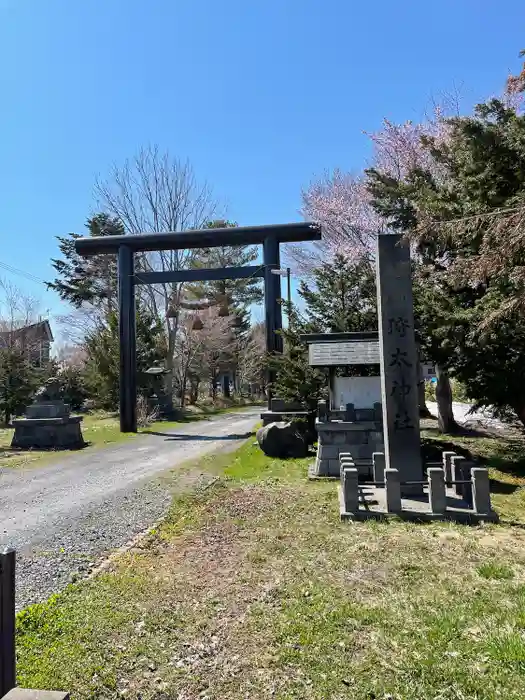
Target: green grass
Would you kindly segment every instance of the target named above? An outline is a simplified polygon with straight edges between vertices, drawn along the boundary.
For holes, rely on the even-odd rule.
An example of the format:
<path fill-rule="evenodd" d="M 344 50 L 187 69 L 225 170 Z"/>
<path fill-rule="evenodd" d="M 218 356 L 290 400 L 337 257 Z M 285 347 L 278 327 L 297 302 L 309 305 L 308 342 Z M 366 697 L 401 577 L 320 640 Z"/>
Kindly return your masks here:
<path fill-rule="evenodd" d="M 510 566 L 493 562 L 488 562 L 477 567 L 477 571 L 479 575 L 486 579 L 505 580 L 512 579 L 514 576 L 514 572 Z"/>
<path fill-rule="evenodd" d="M 136 438 L 137 434 L 133 433 L 121 433 L 117 414 L 103 412 L 94 412 L 83 417 L 82 426 L 83 437 L 88 446 L 86 449 L 103 447 Z M 69 454 L 78 454 L 78 450 L 63 450 L 59 451 L 39 450 L 18 450 L 10 447 L 14 429 L 0 429 L 0 467 L 18 467 L 37 466 L 53 460 L 66 458 Z M 206 405 L 191 407 L 176 421 L 158 421 L 143 429 L 139 429 L 138 434 L 173 429 L 183 424 L 210 419 L 215 416 L 245 410 L 250 404 L 218 407 Z"/>
<path fill-rule="evenodd" d="M 503 525 L 471 527 L 442 523 L 422 525 L 402 522 L 340 523 L 334 483 L 306 481 L 307 460 L 281 461 L 264 457 L 251 439 L 236 454 L 208 456 L 193 467 L 220 477 L 211 488 L 176 499 L 164 524 L 143 544 L 115 561 L 110 570 L 92 580 L 72 585 L 47 603 L 29 609 L 18 616 L 18 680 L 22 686 L 68 689 L 74 698 L 125 698 L 161 700 L 170 698 L 251 699 L 412 700 L 521 700 L 525 695 L 525 529 Z"/>

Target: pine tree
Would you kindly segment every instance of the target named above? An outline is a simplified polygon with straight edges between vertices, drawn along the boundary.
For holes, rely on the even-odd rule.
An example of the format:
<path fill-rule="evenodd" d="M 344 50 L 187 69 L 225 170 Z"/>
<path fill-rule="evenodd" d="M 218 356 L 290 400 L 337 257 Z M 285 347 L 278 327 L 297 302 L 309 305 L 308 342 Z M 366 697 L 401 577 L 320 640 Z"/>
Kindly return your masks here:
<path fill-rule="evenodd" d="M 289 327 L 283 331 L 285 350 L 283 355 L 270 358 L 270 366 L 276 371 L 275 393 L 285 399 L 299 402 L 310 408 L 327 395 L 327 372 L 309 366 L 307 347 L 300 339 L 301 333 L 330 332 L 351 332 L 377 330 L 377 321 L 375 275 L 369 260 L 352 261 L 342 255 L 336 255 L 332 263 L 323 263 L 313 274 L 314 284 L 300 283 L 299 294 L 304 302 L 305 308 L 302 312 L 292 306 Z M 354 367 L 347 370 L 361 374 L 373 371 L 370 367 Z"/>
<path fill-rule="evenodd" d="M 62 258 L 52 259 L 51 263 L 57 275 L 54 281 L 48 283 L 48 287 L 56 291 L 63 300 L 69 302 L 76 308 L 80 308 L 86 304 L 112 311 L 116 309 L 117 295 L 117 265 L 116 256 L 108 255 L 96 255 L 87 258 L 79 255 L 75 249 L 75 241 L 82 236 L 71 232 L 67 237 L 57 236 Z M 86 225 L 90 236 L 96 237 L 105 236 L 124 235 L 125 231 L 121 222 L 117 219 L 111 217 L 104 213 L 100 213 L 87 220 Z"/>
<path fill-rule="evenodd" d="M 496 99 L 475 107 L 474 115 L 447 120 L 447 139 L 424 138 L 422 142 L 435 166 L 432 170 L 414 169 L 403 182 L 373 170 L 369 170 L 370 188 L 377 210 L 388 219 L 391 226 L 410 236 L 416 246 L 421 260 L 419 289 L 416 300 L 422 333 L 434 355 L 441 355 L 444 368 L 466 385 L 467 393 L 482 406 L 493 406 L 502 411 L 512 408 L 525 426 L 525 324 L 523 320 L 523 299 L 525 251 L 521 223 L 525 198 L 525 116 Z"/>
<path fill-rule="evenodd" d="M 10 422 L 12 416 L 23 412 L 30 400 L 38 382 L 38 377 L 35 371 L 30 365 L 23 350 L 15 346 L 0 348 L 0 412 L 6 424 Z"/>

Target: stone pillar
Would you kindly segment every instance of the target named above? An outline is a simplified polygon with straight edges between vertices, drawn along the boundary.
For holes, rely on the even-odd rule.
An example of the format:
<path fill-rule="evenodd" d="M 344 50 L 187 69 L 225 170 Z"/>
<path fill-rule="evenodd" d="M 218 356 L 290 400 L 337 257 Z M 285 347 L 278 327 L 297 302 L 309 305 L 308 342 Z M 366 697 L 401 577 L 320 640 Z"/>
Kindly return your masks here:
<path fill-rule="evenodd" d="M 488 514 L 492 512 L 490 494 L 490 486 L 488 470 L 484 468 L 477 468 L 475 467 L 471 469 L 473 504 L 474 511 L 479 514 Z"/>
<path fill-rule="evenodd" d="M 400 513 L 402 509 L 401 500 L 400 476 L 398 470 L 392 469 L 384 469 L 385 481 L 386 503 L 388 513 Z"/>
<path fill-rule="evenodd" d="M 373 478 L 374 482 L 384 482 L 385 461 L 385 457 L 384 453 L 380 452 L 375 452 L 372 454 L 373 468 Z"/>
<path fill-rule="evenodd" d="M 397 469 L 401 482 L 423 480 L 423 475 L 420 444 L 418 387 L 418 357 L 414 334 L 413 307 L 410 253 L 408 243 L 402 240 L 402 235 L 379 234 L 377 257 L 377 287 L 382 399 L 386 469 Z M 401 487 L 404 494 L 422 494 L 422 484 Z"/>
<path fill-rule="evenodd" d="M 452 457 L 457 456 L 455 452 L 451 451 L 444 451 L 442 454 L 443 464 L 443 468 L 445 472 L 445 481 L 449 482 L 453 480 L 452 469 L 452 465 L 451 461 Z"/>
<path fill-rule="evenodd" d="M 341 453 L 339 457 L 340 469 L 340 473 L 341 483 L 343 480 L 343 473 L 346 468 L 355 468 L 355 464 L 352 455 L 349 453 Z"/>
<path fill-rule="evenodd" d="M 466 461 L 464 456 L 454 454 L 450 459 L 451 463 L 451 471 L 452 481 L 459 481 L 463 480 L 463 474 L 462 463 Z M 453 487 L 454 493 L 459 497 L 463 497 L 463 484 L 454 484 Z"/>
<path fill-rule="evenodd" d="M 445 477 L 444 470 L 440 468 L 429 468 L 427 471 L 429 494 L 430 513 L 441 514 L 446 512 L 447 503 L 445 485 Z"/>
<path fill-rule="evenodd" d="M 343 475 L 343 481 L 342 485 L 343 491 L 344 507 L 346 513 L 356 513 L 359 509 L 358 473 L 357 469 L 353 468 L 345 467 L 342 473 Z"/>

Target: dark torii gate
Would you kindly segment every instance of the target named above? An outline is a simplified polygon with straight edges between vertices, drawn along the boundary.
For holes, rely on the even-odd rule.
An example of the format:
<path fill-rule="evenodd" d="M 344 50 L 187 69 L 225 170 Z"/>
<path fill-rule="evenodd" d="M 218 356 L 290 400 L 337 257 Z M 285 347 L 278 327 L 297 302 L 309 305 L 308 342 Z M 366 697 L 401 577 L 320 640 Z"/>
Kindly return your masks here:
<path fill-rule="evenodd" d="M 251 227 L 222 228 L 177 232 L 85 238 L 76 239 L 75 246 L 77 253 L 83 256 L 106 254 L 117 254 L 118 262 L 119 329 L 120 339 L 120 432 L 137 432 L 136 401 L 136 338 L 135 315 L 135 284 L 174 283 L 260 277 L 264 278 L 265 299 L 266 344 L 268 352 L 282 352 L 282 338 L 275 332 L 282 328 L 282 319 L 280 299 L 280 277 L 272 273 L 272 269 L 280 269 L 280 243 L 321 240 L 321 230 L 319 226 L 309 223 L 294 223 L 290 224 Z M 204 248 L 241 245 L 257 245 L 263 245 L 263 265 L 254 266 L 208 269 L 196 269 L 134 273 L 134 253 L 139 252 Z"/>

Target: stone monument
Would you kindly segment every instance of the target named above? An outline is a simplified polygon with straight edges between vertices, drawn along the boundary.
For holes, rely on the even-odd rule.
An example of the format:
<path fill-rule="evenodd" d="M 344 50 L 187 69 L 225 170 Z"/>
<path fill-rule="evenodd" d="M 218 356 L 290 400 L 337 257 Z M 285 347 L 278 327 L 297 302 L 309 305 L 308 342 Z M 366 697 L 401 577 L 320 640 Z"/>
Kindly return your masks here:
<path fill-rule="evenodd" d="M 423 478 L 419 422 L 418 382 L 419 362 L 414 333 L 411 263 L 409 245 L 400 234 L 379 234 L 377 248 L 377 289 L 383 420 L 383 428 L 385 443 L 385 468 L 399 471 L 402 495 L 422 493 L 422 486 L 417 484 L 406 484 L 406 482 L 421 482 Z"/>
<path fill-rule="evenodd" d="M 34 403 L 26 408 L 25 417 L 13 420 L 12 424 L 15 430 L 11 445 L 13 447 L 27 449 L 71 449 L 80 448 L 85 445 L 80 426 L 82 416 L 70 416 L 70 407 L 60 399 L 58 379 L 52 378 L 36 393 Z"/>
<path fill-rule="evenodd" d="M 384 448 L 382 431 L 381 390 L 379 371 L 379 356 L 378 332 L 355 333 L 306 334 L 300 338 L 308 344 L 309 365 L 329 368 L 329 402 L 320 402 L 318 415 L 315 425 L 318 437 L 316 462 L 311 472 L 311 476 L 340 476 L 340 454 L 349 452 L 354 459 L 360 478 L 366 478 L 372 476 L 372 456 L 374 452 L 382 452 Z M 343 376 L 335 371 L 339 368 L 376 365 L 377 369 L 376 376 Z"/>

